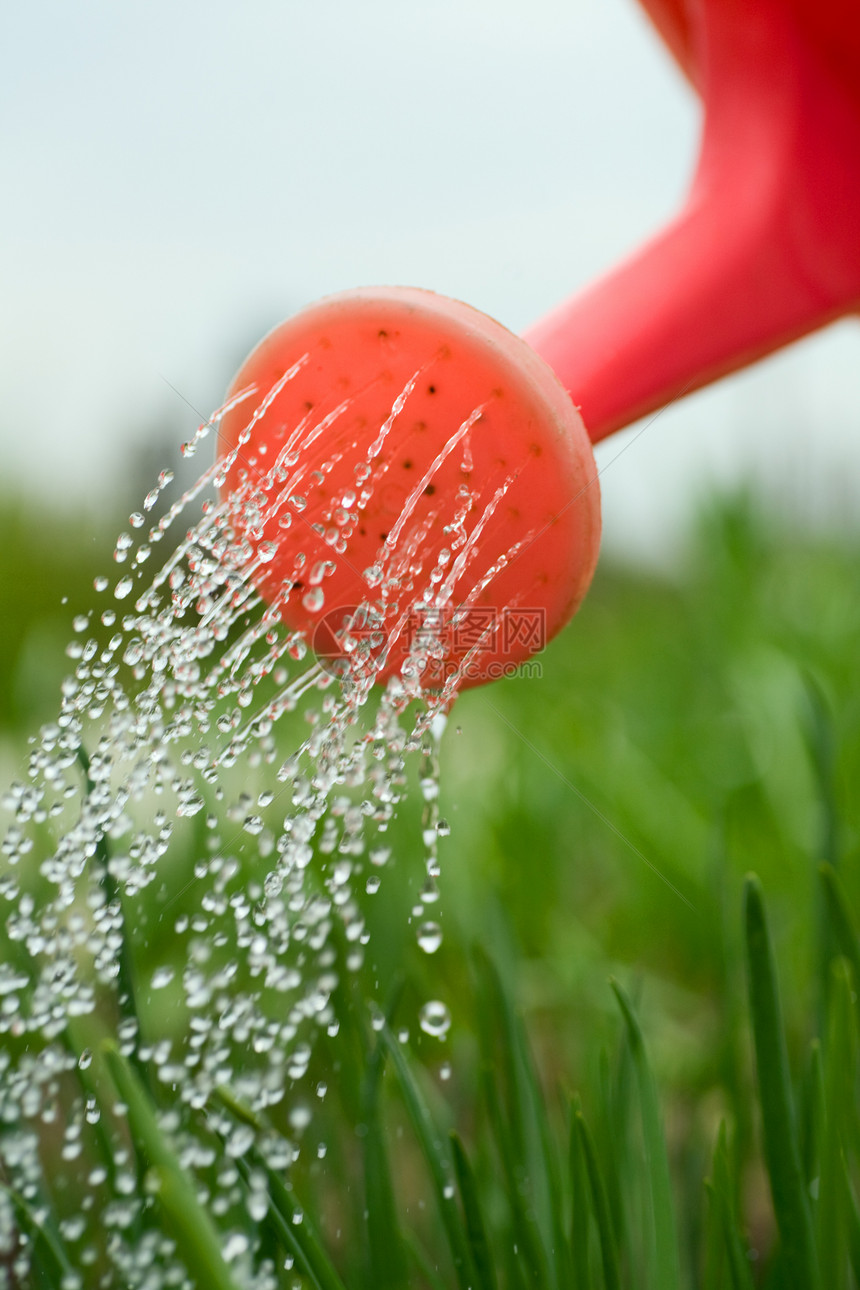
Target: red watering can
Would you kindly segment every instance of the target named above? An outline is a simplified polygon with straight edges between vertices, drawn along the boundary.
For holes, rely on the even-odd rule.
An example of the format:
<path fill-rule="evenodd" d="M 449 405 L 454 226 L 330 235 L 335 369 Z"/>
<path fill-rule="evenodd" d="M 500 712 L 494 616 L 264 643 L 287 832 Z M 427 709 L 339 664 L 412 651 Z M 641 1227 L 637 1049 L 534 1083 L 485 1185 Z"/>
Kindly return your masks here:
<path fill-rule="evenodd" d="M 688 199 L 679 216 L 630 260 L 534 326 L 525 337 L 552 366 L 579 406 L 593 442 L 677 397 L 745 365 L 848 312 L 860 310 L 860 3 L 850 0 L 643 0 L 658 30 L 705 103 L 700 158 Z"/>
<path fill-rule="evenodd" d="M 322 301 L 274 330 L 248 358 L 232 385 L 219 440 L 225 496 L 254 584 L 285 620 L 334 663 L 360 659 L 379 677 L 417 669 L 422 686 L 449 691 L 499 677 L 541 647 L 576 610 L 593 573 L 600 536 L 599 495 L 590 443 L 860 306 L 860 3 L 856 0 L 644 0 L 653 21 L 705 103 L 700 158 L 687 202 L 677 218 L 627 262 L 533 326 L 523 340 L 466 305 L 411 288 L 356 291 Z"/>

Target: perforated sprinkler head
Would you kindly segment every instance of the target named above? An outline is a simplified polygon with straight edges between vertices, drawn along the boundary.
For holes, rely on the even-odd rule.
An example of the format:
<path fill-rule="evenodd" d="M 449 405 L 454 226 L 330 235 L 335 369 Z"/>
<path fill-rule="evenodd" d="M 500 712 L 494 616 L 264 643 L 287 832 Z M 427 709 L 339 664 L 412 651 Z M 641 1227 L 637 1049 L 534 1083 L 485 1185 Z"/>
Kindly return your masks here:
<path fill-rule="evenodd" d="M 599 487 L 591 446 L 578 412 L 552 370 L 526 343 L 491 318 L 462 303 L 414 288 L 383 288 L 345 292 L 309 307 L 271 332 L 244 362 L 231 387 L 219 437 L 222 484 L 250 578 L 259 592 L 334 671 L 370 669 L 380 680 L 395 675 L 431 690 L 466 688 L 505 675 L 540 649 L 569 620 L 585 594 L 596 564 L 600 531 Z"/>

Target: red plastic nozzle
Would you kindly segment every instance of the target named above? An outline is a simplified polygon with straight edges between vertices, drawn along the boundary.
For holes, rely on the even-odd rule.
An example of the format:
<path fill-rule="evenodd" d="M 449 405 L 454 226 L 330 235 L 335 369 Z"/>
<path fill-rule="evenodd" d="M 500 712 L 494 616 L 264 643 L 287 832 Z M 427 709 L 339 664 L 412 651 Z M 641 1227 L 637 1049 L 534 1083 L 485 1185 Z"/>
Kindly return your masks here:
<path fill-rule="evenodd" d="M 599 491 L 591 447 L 579 415 L 553 372 L 520 338 L 470 306 L 418 289 L 383 288 L 348 292 L 317 303 L 276 328 L 246 360 L 231 387 L 219 439 L 223 486 L 249 574 L 257 588 L 334 668 L 352 654 L 385 679 L 411 663 L 426 689 L 462 688 L 502 676 L 543 646 L 571 616 L 588 587 L 596 562 L 600 530 Z"/>

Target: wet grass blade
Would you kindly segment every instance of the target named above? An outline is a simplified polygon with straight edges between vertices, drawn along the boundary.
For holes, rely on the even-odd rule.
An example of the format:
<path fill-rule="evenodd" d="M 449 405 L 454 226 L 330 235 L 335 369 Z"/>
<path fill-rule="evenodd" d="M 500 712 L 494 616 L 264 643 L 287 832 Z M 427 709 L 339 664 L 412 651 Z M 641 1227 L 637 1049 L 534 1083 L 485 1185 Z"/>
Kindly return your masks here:
<path fill-rule="evenodd" d="M 117 954 L 117 1006 L 122 1019 L 134 1023 L 135 1033 L 140 1036 L 140 1023 L 137 1005 L 133 961 L 119 887 L 110 869 L 110 855 L 107 838 L 100 828 L 95 845 L 95 853 L 99 866 L 99 880 L 107 906 L 116 906 L 119 911 L 119 933 L 120 941 Z M 87 799 L 95 792 L 89 757 L 83 746 L 79 745 L 77 752 L 77 759 L 84 776 Z M 132 1060 L 138 1075 L 151 1096 L 152 1088 L 146 1066 L 135 1053 Z"/>
<path fill-rule="evenodd" d="M 843 1155 L 853 1135 L 853 1111 L 856 1068 L 856 1047 L 850 966 L 844 958 L 834 962 L 829 999 L 828 1035 L 825 1057 L 824 1105 L 825 1113 L 820 1155 L 818 1202 L 816 1206 L 815 1223 L 822 1286 L 839 1286 L 844 1283 L 848 1259 L 848 1199 Z"/>
<path fill-rule="evenodd" d="M 431 1265 L 429 1258 L 417 1240 L 412 1237 L 407 1233 L 403 1239 L 408 1253 L 419 1273 L 433 1290 L 449 1290 L 449 1288 L 439 1275 L 435 1267 Z"/>
<path fill-rule="evenodd" d="M 405 1285 L 407 1281 L 406 1257 L 399 1225 L 385 1141 L 385 1132 L 380 1117 L 366 1124 L 367 1132 L 363 1140 L 366 1212 L 367 1216 L 366 1225 L 371 1283 L 380 1290 L 394 1290 Z"/>
<path fill-rule="evenodd" d="M 383 1044 L 380 1040 L 371 1052 L 364 1075 L 362 1096 L 363 1118 L 366 1131 L 363 1141 L 366 1208 L 370 1282 L 381 1290 L 396 1290 L 407 1283 L 407 1264 L 395 1199 L 386 1143 L 384 1119 L 381 1104 L 382 1077 L 385 1055 Z M 393 1012 L 393 1006 L 387 1010 L 389 1019 Z"/>
<path fill-rule="evenodd" d="M 611 1220 L 607 1196 L 592 1138 L 582 1113 L 578 1111 L 574 1117 L 575 1129 L 579 1139 L 589 1181 L 600 1246 L 605 1290 L 620 1290 L 621 1284 L 620 1278 L 618 1252 Z"/>
<path fill-rule="evenodd" d="M 228 1109 L 235 1119 L 249 1126 L 257 1133 L 263 1132 L 266 1127 L 258 1114 L 249 1107 L 225 1085 L 219 1085 L 213 1091 L 212 1098 Z"/>
<path fill-rule="evenodd" d="M 627 996 L 617 981 L 613 980 L 611 985 L 623 1015 L 637 1080 L 652 1202 L 655 1245 L 655 1283 L 659 1290 L 679 1290 L 680 1274 L 676 1226 L 665 1139 L 656 1088 L 648 1060 L 640 1027 Z"/>
<path fill-rule="evenodd" d="M 465 1219 L 466 1232 L 476 1276 L 476 1290 L 497 1290 L 497 1283 L 479 1193 L 473 1171 L 459 1136 L 453 1132 L 450 1138 L 455 1172 Z"/>
<path fill-rule="evenodd" d="M 74 1072 L 86 1103 L 97 1103 L 99 1090 L 93 1067 L 82 1066 L 80 1060 L 83 1049 L 87 1047 L 98 1052 L 103 1035 L 100 1029 L 95 1032 L 99 1038 L 93 1039 L 91 1035 L 87 1035 L 88 1043 L 82 1043 L 80 1033 L 68 1026 L 63 1035 L 63 1041 L 67 1050 L 75 1060 Z M 112 1144 L 103 1116 L 99 1115 L 93 1126 L 94 1135 L 112 1190 L 114 1186 L 117 1171 Z"/>
<path fill-rule="evenodd" d="M 784 1268 L 794 1290 L 818 1290 L 819 1281 L 809 1203 L 801 1167 L 801 1159 L 775 965 L 759 879 L 750 874 L 745 881 L 745 921 L 749 1000 L 757 1069 L 765 1154 L 776 1220 L 780 1235 Z"/>
<path fill-rule="evenodd" d="M 160 1203 L 166 1226 L 176 1241 L 178 1251 L 193 1281 L 204 1290 L 237 1290 L 237 1285 L 222 1254 L 218 1233 L 208 1213 L 199 1201 L 191 1178 L 185 1173 L 159 1127 L 153 1106 L 138 1073 L 113 1043 L 105 1043 L 102 1050 L 117 1092 L 127 1107 L 128 1122 L 136 1152 L 148 1168 L 147 1179 Z"/>
<path fill-rule="evenodd" d="M 526 1090 L 531 1100 L 537 1128 L 540 1152 L 543 1165 L 543 1190 L 548 1211 L 548 1224 L 551 1235 L 549 1261 L 554 1269 L 557 1290 L 569 1290 L 572 1276 L 569 1246 L 565 1231 L 564 1216 L 564 1196 L 553 1134 L 550 1127 L 546 1102 L 541 1089 L 536 1068 L 521 1021 L 515 1019 L 521 1062 L 525 1077 Z"/>
<path fill-rule="evenodd" d="M 297 1269 L 310 1280 L 314 1290 L 345 1290 L 344 1284 L 325 1250 L 315 1226 L 293 1193 L 278 1175 L 266 1165 L 262 1156 L 252 1149 L 248 1160 L 236 1161 L 245 1182 L 249 1180 L 252 1166 L 266 1173 L 270 1202 L 268 1216 L 284 1249 L 294 1258 Z"/>
<path fill-rule="evenodd" d="M 727 1290 L 726 1258 L 722 1227 L 714 1194 L 712 1180 L 706 1177 L 704 1183 L 707 1205 L 702 1232 L 702 1271 L 700 1290 Z"/>
<path fill-rule="evenodd" d="M 507 1106 L 502 1102 L 496 1078 L 496 1068 L 485 1061 L 481 1074 L 481 1085 L 489 1119 L 500 1157 L 517 1253 L 516 1260 L 510 1271 L 510 1276 L 539 1290 L 546 1290 L 547 1283 L 545 1266 L 534 1219 L 528 1198 L 523 1193 L 521 1182 L 524 1172 L 519 1165 L 509 1121 Z"/>
<path fill-rule="evenodd" d="M 75 1276 L 74 1268 L 53 1220 L 47 1223 L 41 1222 L 25 1199 L 15 1190 L 0 1182 L 0 1187 L 7 1195 L 13 1207 L 22 1233 L 26 1234 L 31 1246 L 32 1256 L 44 1270 L 45 1275 L 53 1285 L 59 1286 Z"/>
<path fill-rule="evenodd" d="M 562 1182 L 545 1100 L 522 1020 L 515 1013 L 508 998 L 504 994 L 504 1044 L 511 1054 L 526 1152 L 524 1167 L 531 1180 L 535 1210 L 542 1205 L 549 1247 L 545 1259 L 541 1245 L 541 1231 L 538 1215 L 535 1211 L 533 1230 L 537 1239 L 536 1259 L 540 1258 L 542 1271 L 545 1266 L 553 1270 L 557 1290 L 568 1290 L 572 1276 L 567 1238 L 565 1233 Z M 498 989 L 502 993 L 501 979 L 497 976 Z"/>
<path fill-rule="evenodd" d="M 571 1266 L 573 1290 L 590 1290 L 589 1240 L 590 1236 L 588 1193 L 588 1181 L 581 1137 L 577 1127 L 576 1116 L 581 1113 L 580 1099 L 576 1095 L 571 1104 L 568 1159 L 569 1163 L 571 1202 Z"/>
<path fill-rule="evenodd" d="M 819 874 L 823 889 L 826 910 L 838 952 L 850 962 L 855 982 L 860 982 L 860 943 L 841 882 L 834 868 L 828 864 L 821 864 L 819 868 Z"/>
<path fill-rule="evenodd" d="M 462 1290 L 470 1290 L 475 1276 L 466 1234 L 451 1184 L 451 1164 L 422 1094 L 413 1076 L 400 1045 L 386 1024 L 380 1032 L 380 1039 L 387 1051 L 392 1063 L 410 1121 L 428 1167 L 451 1254 L 458 1283 Z"/>
<path fill-rule="evenodd" d="M 846 1212 L 848 1244 L 849 1257 L 855 1282 L 860 1286 L 860 1214 L 846 1164 L 843 1157 L 843 1177 L 847 1201 Z"/>
<path fill-rule="evenodd" d="M 746 1256 L 737 1216 L 725 1125 L 724 1121 L 720 1126 L 713 1164 L 713 1179 L 706 1183 L 724 1247 L 730 1276 L 732 1290 L 754 1290 L 749 1261 Z"/>
<path fill-rule="evenodd" d="M 167 1231 L 173 1236 L 180 1256 L 194 1285 L 200 1290 L 239 1290 L 239 1285 L 233 1278 L 221 1252 L 216 1230 L 199 1204 L 189 1178 L 170 1166 L 156 1165 L 147 1172 L 147 1187 L 160 1203 Z"/>
<path fill-rule="evenodd" d="M 803 731 L 816 778 L 821 817 L 821 837 L 818 853 L 829 865 L 836 867 L 839 860 L 839 839 L 840 823 L 836 789 L 836 772 L 837 750 L 832 709 L 823 689 L 815 677 L 807 671 L 804 676 L 807 701 L 806 718 Z"/>
<path fill-rule="evenodd" d="M 630 1248 L 630 1225 L 625 1207 L 621 1175 L 622 1162 L 628 1159 L 630 1150 L 630 1087 L 633 1075 L 630 1048 L 625 1031 L 622 1031 L 614 1063 L 607 1048 L 601 1049 L 599 1061 L 599 1100 L 597 1104 L 597 1120 L 593 1135 L 603 1163 L 603 1178 L 620 1262 L 622 1252 Z"/>
<path fill-rule="evenodd" d="M 549 1290 L 549 1272 L 535 1207 L 534 1188 L 534 1161 L 542 1146 L 534 1143 L 535 1085 L 530 1089 L 526 1065 L 528 1060 L 514 1012 L 496 967 L 481 948 L 476 947 L 474 957 L 479 986 L 478 1021 L 482 1063 L 482 1085 L 503 1168 L 517 1245 L 531 1290 Z"/>
<path fill-rule="evenodd" d="M 253 1146 L 245 1159 L 237 1159 L 236 1164 L 246 1184 L 250 1181 L 252 1167 L 264 1173 L 267 1179 L 270 1203 L 267 1217 L 285 1251 L 293 1256 L 300 1271 L 310 1279 L 315 1290 L 344 1290 L 343 1283 L 328 1255 L 314 1223 L 294 1194 L 275 1171 L 271 1169 L 260 1152 Z M 214 1098 L 227 1108 L 236 1119 L 254 1129 L 258 1135 L 267 1129 L 261 1118 L 228 1088 L 220 1086 L 214 1091 Z"/>
<path fill-rule="evenodd" d="M 803 1177 L 808 1187 L 819 1176 L 820 1168 L 821 1144 L 825 1121 L 824 1098 L 824 1088 L 820 1039 L 816 1038 L 811 1042 L 809 1064 L 801 1089 L 800 1098 L 799 1131 Z"/>

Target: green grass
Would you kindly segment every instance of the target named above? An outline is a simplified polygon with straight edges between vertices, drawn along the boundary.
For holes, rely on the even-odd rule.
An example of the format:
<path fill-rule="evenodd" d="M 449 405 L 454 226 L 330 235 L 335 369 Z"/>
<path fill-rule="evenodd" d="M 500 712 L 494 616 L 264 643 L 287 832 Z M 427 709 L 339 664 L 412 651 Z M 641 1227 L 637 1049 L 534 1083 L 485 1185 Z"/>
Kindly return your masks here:
<path fill-rule="evenodd" d="M 268 1173 L 253 1151 L 235 1165 L 245 1195 L 265 1181 L 266 1213 L 250 1203 L 221 1221 L 197 1191 L 215 1192 L 218 1163 L 193 1182 L 162 1125 L 171 1100 L 109 1046 L 81 1078 L 103 1106 L 102 1155 L 129 1151 L 147 1202 L 142 1223 L 174 1244 L 197 1286 L 244 1284 L 222 1247 L 240 1222 L 255 1260 L 270 1259 L 276 1285 L 352 1290 L 439 1286 L 490 1290 L 693 1290 L 839 1290 L 860 1284 L 860 1107 L 857 1087 L 860 863 L 860 711 L 856 644 L 860 636 L 860 537 L 801 535 L 744 496 L 706 507 L 672 576 L 604 567 L 578 619 L 545 653 L 541 680 L 505 682 L 457 701 L 442 748 L 442 810 L 453 831 L 441 844 L 444 943 L 433 957 L 417 951 L 409 915 L 422 881 L 416 808 L 408 805 L 391 838 L 398 861 L 363 907 L 371 935 L 364 968 L 345 978 L 337 998 L 340 1032 L 318 1044 L 301 1098 L 326 1083 L 291 1170 Z M 58 609 L 11 595 L 3 699 L 7 760 L 21 755 L 21 732 L 47 718 L 44 694 L 57 691 L 67 630 Z M 47 1205 L 11 1197 L 20 1234 L 32 1243 L 35 1289 L 59 1287 L 79 1263 L 76 1243 L 62 1235 L 63 1169 L 58 1163 Z M 200 1129 L 223 1164 L 228 1127 L 248 1116 L 227 1089 L 218 1105 L 201 1112 Z M 129 933 L 129 975 L 150 962 L 159 925 L 155 907 Z M 420 1032 L 416 1014 L 428 997 L 447 1001 L 454 1023 L 444 1044 Z M 75 586 L 86 587 L 96 572 L 89 542 L 64 553 Z M 177 912 L 194 907 L 187 862 L 177 853 L 170 879 Z M 168 1024 L 155 997 L 134 996 L 143 1027 Z M 277 1107 L 264 1131 L 290 1132 Z M 119 1095 L 128 1116 L 112 1114 Z"/>
<path fill-rule="evenodd" d="M 813 1139 L 805 1170 L 768 920 L 759 880 L 751 875 L 745 885 L 745 943 L 751 1028 L 757 1077 L 749 1095 L 762 1124 L 763 1150 L 775 1228 L 769 1249 L 751 1251 L 749 1226 L 738 1201 L 742 1175 L 724 1122 L 715 1138 L 713 1166 L 700 1186 L 699 1204 L 709 1209 L 710 1231 L 686 1276 L 680 1270 L 676 1204 L 668 1167 L 669 1150 L 653 1073 L 636 1012 L 624 991 L 613 982 L 619 1015 L 617 1056 L 633 1065 L 624 1105 L 609 1107 L 597 1089 L 588 1090 L 596 1121 L 623 1117 L 635 1130 L 603 1141 L 593 1134 L 578 1097 L 572 1109 L 570 1140 L 542 1090 L 524 1032 L 493 966 L 481 953 L 476 960 L 475 998 L 480 1000 L 480 1059 L 468 1103 L 486 1122 L 471 1149 L 456 1132 L 446 1135 L 424 1071 L 385 1022 L 367 1052 L 361 1118 L 351 1129 L 362 1145 L 363 1186 L 346 1174 L 289 1179 L 267 1170 L 268 1212 L 247 1217 L 247 1243 L 264 1247 L 264 1231 L 304 1284 L 317 1290 L 430 1284 L 489 1290 L 503 1286 L 663 1290 L 684 1284 L 739 1290 L 760 1282 L 775 1290 L 851 1286 L 857 1270 L 858 1230 L 855 1174 L 860 1163 L 856 1090 L 857 998 L 850 961 L 839 955 L 829 963 L 830 988 L 820 1090 L 813 1080 L 806 1088 Z M 233 1290 L 240 1286 L 224 1259 L 219 1233 L 159 1123 L 156 1107 L 134 1067 L 110 1041 L 101 1048 L 110 1084 L 101 1086 L 105 1114 L 117 1092 L 122 1100 L 144 1186 L 155 1202 L 148 1219 L 169 1233 L 194 1285 Z M 39 1224 L 28 1207 L 15 1197 L 22 1228 L 31 1234 L 41 1286 L 59 1286 L 75 1259 L 50 1222 Z M 389 1130 L 400 1108 L 422 1165 L 418 1186 L 433 1209 L 417 1231 L 398 1195 L 393 1169 L 415 1166 Z M 357 1211 L 360 1251 L 340 1249 L 319 1229 L 314 1212 L 325 1212 L 323 1190 Z M 857 936 L 832 869 L 821 868 L 842 931 Z M 614 1189 L 625 1214 L 644 1217 L 644 1231 L 615 1217 L 609 1195 Z M 227 1093 L 222 1104 L 239 1123 L 258 1123 Z M 262 1166 L 253 1148 L 238 1166 L 245 1182 Z M 480 1153 L 487 1152 L 496 1166 L 493 1181 L 476 1167 Z M 390 1087 L 381 1091 L 386 1064 Z"/>

